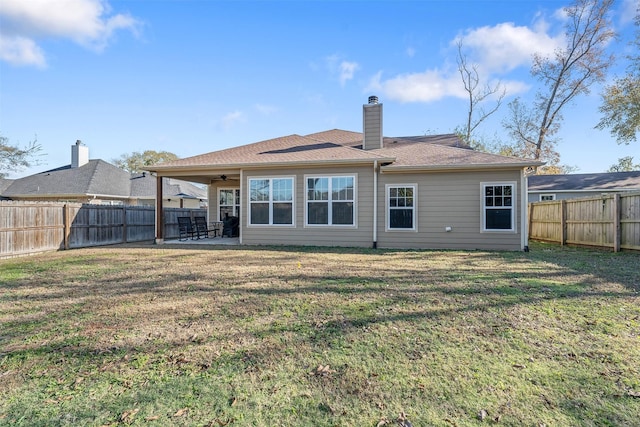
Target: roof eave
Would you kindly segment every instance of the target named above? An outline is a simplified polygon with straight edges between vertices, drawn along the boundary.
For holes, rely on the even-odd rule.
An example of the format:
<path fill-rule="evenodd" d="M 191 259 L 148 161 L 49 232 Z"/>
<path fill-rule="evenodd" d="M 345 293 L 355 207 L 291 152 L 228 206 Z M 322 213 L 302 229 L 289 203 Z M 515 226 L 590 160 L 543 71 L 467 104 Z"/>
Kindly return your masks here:
<path fill-rule="evenodd" d="M 381 173 L 400 173 L 423 172 L 439 172 L 484 170 L 493 169 L 491 170 L 501 169 L 505 170 L 510 169 L 523 169 L 529 167 L 540 166 L 544 164 L 543 162 L 532 162 L 530 163 L 513 163 L 491 164 L 467 164 L 445 165 L 422 165 L 400 166 L 395 166 L 393 165 L 381 167 Z"/>
<path fill-rule="evenodd" d="M 168 166 L 164 167 L 160 166 L 146 169 L 147 172 L 161 173 L 165 172 L 178 171 L 182 172 L 189 171 L 202 173 L 212 170 L 218 171 L 222 170 L 243 169 L 259 169 L 282 168 L 293 168 L 301 166 L 335 166 L 359 164 L 372 164 L 377 161 L 378 163 L 391 162 L 395 161 L 395 158 L 381 156 L 376 158 L 356 159 L 343 159 L 315 160 L 280 162 L 269 162 L 239 163 L 219 164 L 176 166 Z"/>

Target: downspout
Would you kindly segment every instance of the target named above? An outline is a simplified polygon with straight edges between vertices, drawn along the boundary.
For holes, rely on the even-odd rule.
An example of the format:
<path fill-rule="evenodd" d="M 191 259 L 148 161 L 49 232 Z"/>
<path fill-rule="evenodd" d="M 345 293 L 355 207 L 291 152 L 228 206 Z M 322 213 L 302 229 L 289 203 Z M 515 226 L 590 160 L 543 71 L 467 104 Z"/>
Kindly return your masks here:
<path fill-rule="evenodd" d="M 372 246 L 375 250 L 377 247 L 377 225 L 378 219 L 377 221 L 378 211 L 378 178 L 377 174 L 378 166 L 378 162 L 376 159 L 374 162 L 373 174 L 374 172 L 373 183 L 373 246 Z"/>
<path fill-rule="evenodd" d="M 521 171 L 521 192 L 520 190 L 521 198 L 521 249 L 526 252 L 530 251 L 529 250 L 528 243 L 528 178 L 524 168 Z"/>

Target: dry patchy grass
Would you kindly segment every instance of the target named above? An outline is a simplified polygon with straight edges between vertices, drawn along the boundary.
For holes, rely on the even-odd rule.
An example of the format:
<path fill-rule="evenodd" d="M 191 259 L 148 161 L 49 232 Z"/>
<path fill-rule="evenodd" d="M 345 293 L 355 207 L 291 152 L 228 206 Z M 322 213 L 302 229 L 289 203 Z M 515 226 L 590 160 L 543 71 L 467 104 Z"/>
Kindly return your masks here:
<path fill-rule="evenodd" d="M 640 279 L 638 254 L 603 252 L 535 245 L 530 253 L 443 251 L 400 251 L 306 248 L 219 248 L 124 245 L 44 254 L 0 263 L 0 425 L 127 425 L 388 426 L 409 421 L 415 426 L 530 425 L 637 425 L 640 411 Z"/>

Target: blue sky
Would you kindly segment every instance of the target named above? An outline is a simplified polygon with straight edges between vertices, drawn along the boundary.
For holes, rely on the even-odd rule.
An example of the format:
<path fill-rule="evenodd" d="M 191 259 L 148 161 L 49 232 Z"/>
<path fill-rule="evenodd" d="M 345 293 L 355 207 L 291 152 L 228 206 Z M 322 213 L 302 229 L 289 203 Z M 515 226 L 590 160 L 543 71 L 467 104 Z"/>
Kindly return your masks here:
<path fill-rule="evenodd" d="M 530 100 L 537 87 L 529 72 L 533 52 L 550 52 L 562 43 L 562 8 L 569 2 L 552 0 L 339 1 L 75 0 L 2 0 L 0 7 L 0 133 L 14 144 L 24 145 L 36 137 L 43 149 L 42 165 L 9 175 L 16 178 L 70 163 L 71 146 L 80 138 L 89 148 L 91 157 L 109 161 L 132 151 L 165 150 L 185 157 L 291 134 L 306 134 L 335 128 L 362 131 L 362 106 L 370 95 L 377 95 L 384 106 L 384 132 L 387 137 L 451 132 L 466 119 L 467 105 L 456 65 L 456 40 L 462 37 L 468 59 L 477 64 L 485 81 L 501 81 L 508 90 L 504 106 L 479 129 L 478 135 L 506 137 L 500 122 L 507 112 L 506 103 L 517 96 Z M 559 148 L 562 163 L 578 167 L 579 173 L 602 172 L 625 155 L 640 160 L 640 144 L 618 145 L 608 132 L 593 129 L 599 118 L 600 88 L 594 87 L 591 95 L 581 97 L 565 112 Z M 622 38 L 608 47 L 621 58 L 634 29 L 632 20 L 639 0 L 618 0 L 611 20 Z M 622 59 L 613 66 L 612 77 L 625 71 Z"/>

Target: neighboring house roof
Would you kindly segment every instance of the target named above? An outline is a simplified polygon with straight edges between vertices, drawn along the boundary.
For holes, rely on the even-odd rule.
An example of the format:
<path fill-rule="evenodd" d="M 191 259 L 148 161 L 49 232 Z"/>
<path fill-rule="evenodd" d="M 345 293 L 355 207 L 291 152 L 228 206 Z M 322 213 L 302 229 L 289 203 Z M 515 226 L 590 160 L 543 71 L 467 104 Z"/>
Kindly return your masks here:
<path fill-rule="evenodd" d="M 12 184 L 14 180 L 10 179 L 0 178 L 0 195 L 4 193 L 2 192 Z"/>
<path fill-rule="evenodd" d="M 82 195 L 106 196 L 120 198 L 129 198 L 130 186 L 129 181 L 130 177 L 129 173 L 100 159 L 90 161 L 86 164 L 77 168 L 73 168 L 69 165 L 25 177 L 14 181 L 2 194 L 6 197 L 19 196 L 23 197 L 54 196 L 68 197 Z"/>
<path fill-rule="evenodd" d="M 207 199 L 207 194 L 205 190 L 189 182 L 179 180 L 171 178 L 163 178 L 163 198 L 170 198 L 197 199 Z M 150 175 L 145 173 L 137 173 L 131 175 L 131 197 L 140 199 L 149 198 L 155 199 L 156 193 L 156 177 Z"/>
<path fill-rule="evenodd" d="M 633 171 L 629 172 L 619 172 L 601 173 L 579 174 L 549 175 L 533 175 L 528 178 L 528 186 L 529 192 L 551 192 L 574 191 L 625 191 L 640 190 L 640 171 Z"/>
<path fill-rule="evenodd" d="M 75 168 L 68 165 L 11 181 L 3 190 L 0 183 L 0 194 L 4 197 L 28 197 L 32 198 L 45 197 L 60 197 L 67 198 L 89 196 L 96 196 L 104 198 L 126 199 L 130 198 L 139 199 L 155 199 L 156 193 L 156 178 L 148 174 L 132 174 L 107 162 L 98 159 L 89 161 L 85 165 Z M 186 181 L 164 178 L 163 183 L 163 193 L 165 197 L 207 199 L 206 191 Z"/>
<path fill-rule="evenodd" d="M 475 167 L 523 167 L 540 165 L 540 162 L 484 153 L 469 149 L 456 135 L 421 136 L 383 139 L 383 149 L 362 150 L 363 133 L 335 129 L 304 136 L 291 135 L 209 153 L 152 166 L 148 169 L 154 171 L 184 169 L 252 167 L 281 165 L 371 163 L 377 160 L 388 171 L 404 169 L 467 169 Z"/>

